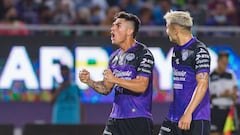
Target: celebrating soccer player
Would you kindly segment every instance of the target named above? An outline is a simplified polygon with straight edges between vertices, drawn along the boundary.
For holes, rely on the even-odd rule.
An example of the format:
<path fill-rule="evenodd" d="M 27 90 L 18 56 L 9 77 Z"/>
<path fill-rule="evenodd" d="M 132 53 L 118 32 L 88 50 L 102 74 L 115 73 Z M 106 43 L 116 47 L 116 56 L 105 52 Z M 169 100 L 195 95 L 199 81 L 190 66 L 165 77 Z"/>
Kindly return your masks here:
<path fill-rule="evenodd" d="M 152 72 L 154 64 L 154 59 L 152 54 L 147 47 L 143 44 L 135 40 L 135 37 L 139 29 L 140 21 L 138 17 L 132 14 L 124 12 L 119 12 L 116 16 L 111 28 L 111 38 L 112 44 L 118 45 L 119 49 L 112 53 L 109 62 L 109 69 L 104 70 L 104 79 L 101 81 L 93 81 L 90 77 L 90 73 L 85 69 L 82 70 L 79 75 L 79 79 L 94 89 L 97 93 L 108 95 L 113 89 L 115 92 L 115 94 L 112 111 L 109 118 L 104 131 L 102 135 L 153 135 L 153 126 L 151 110 L 152 102 Z"/>

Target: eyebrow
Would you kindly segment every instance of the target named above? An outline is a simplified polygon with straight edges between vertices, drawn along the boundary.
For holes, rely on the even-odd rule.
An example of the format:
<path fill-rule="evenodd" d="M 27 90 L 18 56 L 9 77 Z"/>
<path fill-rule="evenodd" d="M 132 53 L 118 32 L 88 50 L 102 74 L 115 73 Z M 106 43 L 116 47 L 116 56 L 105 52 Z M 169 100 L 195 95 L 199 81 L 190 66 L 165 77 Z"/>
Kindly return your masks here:
<path fill-rule="evenodd" d="M 120 22 L 113 22 L 112 25 L 119 25 L 123 23 Z"/>

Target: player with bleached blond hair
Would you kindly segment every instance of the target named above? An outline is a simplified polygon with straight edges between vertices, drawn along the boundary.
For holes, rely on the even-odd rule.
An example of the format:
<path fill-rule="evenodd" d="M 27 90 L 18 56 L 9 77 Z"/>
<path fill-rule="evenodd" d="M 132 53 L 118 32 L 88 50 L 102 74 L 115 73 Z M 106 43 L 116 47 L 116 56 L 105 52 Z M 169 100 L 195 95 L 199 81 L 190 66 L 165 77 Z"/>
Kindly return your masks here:
<path fill-rule="evenodd" d="M 209 94 L 208 81 L 210 69 L 210 56 L 205 44 L 192 35 L 191 29 L 193 25 L 192 18 L 188 12 L 182 11 L 170 11 L 165 14 L 164 18 L 166 21 L 166 32 L 169 37 L 170 41 L 176 44 L 174 47 L 172 55 L 173 82 L 173 101 L 170 105 L 169 111 L 167 117 L 163 122 L 160 131 L 159 135 L 210 135 L 210 101 Z"/>

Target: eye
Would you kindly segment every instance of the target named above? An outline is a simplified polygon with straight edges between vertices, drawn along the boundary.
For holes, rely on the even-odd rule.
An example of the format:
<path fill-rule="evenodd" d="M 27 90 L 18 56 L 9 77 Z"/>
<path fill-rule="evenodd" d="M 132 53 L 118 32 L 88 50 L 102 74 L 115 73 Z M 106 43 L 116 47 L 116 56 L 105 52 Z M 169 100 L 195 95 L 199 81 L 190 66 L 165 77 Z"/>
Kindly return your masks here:
<path fill-rule="evenodd" d="M 120 24 L 116 24 L 116 25 L 119 29 L 120 25 Z"/>

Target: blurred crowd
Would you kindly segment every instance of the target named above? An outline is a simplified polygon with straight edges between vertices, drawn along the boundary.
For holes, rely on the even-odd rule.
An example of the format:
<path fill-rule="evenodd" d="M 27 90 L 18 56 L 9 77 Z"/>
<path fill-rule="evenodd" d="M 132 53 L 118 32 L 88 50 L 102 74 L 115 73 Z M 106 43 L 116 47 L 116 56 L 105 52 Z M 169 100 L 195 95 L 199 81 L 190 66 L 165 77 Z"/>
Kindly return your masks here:
<path fill-rule="evenodd" d="M 236 26 L 240 25 L 240 0 L 1 0 L 0 7 L 0 25 L 8 24 L 18 26 L 22 26 L 28 24 L 37 24 L 41 25 L 48 24 L 75 25 L 93 25 L 102 26 L 111 25 L 113 17 L 115 13 L 121 11 L 125 11 L 136 14 L 141 20 L 143 25 L 154 26 L 154 25 L 158 26 L 165 25 L 165 20 L 164 22 L 163 16 L 167 11 L 172 10 L 188 10 L 191 14 L 194 19 L 194 25 L 215 26 Z M 30 33 L 27 30 L 15 31 L 0 30 L 0 34 L 6 34 L 11 35 L 18 34 L 23 35 L 27 35 Z"/>

